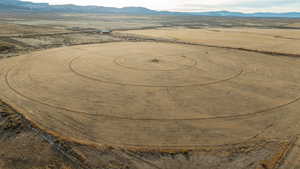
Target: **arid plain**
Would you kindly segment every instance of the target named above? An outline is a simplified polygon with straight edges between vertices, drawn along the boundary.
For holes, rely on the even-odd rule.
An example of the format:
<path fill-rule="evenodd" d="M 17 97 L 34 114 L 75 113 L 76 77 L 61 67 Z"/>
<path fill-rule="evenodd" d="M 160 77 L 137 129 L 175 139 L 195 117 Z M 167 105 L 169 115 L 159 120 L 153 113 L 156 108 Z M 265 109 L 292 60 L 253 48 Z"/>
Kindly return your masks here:
<path fill-rule="evenodd" d="M 2 45 L 0 65 L 0 97 L 3 102 L 3 113 L 8 110 L 12 116 L 20 115 L 18 123 L 29 125 L 30 131 L 40 136 L 53 147 L 54 152 L 49 153 L 48 147 L 44 155 L 49 156 L 49 160 L 33 165 L 28 164 L 28 168 L 38 168 L 41 164 L 50 166 L 51 157 L 56 153 L 64 156 L 54 164 L 62 168 L 72 168 L 77 165 L 83 168 L 136 168 L 185 169 L 208 168 L 216 169 L 227 168 L 300 168 L 300 154 L 298 136 L 300 132 L 299 120 L 300 100 L 300 28 L 295 27 L 300 21 L 292 20 L 235 19 L 199 17 L 197 21 L 183 17 L 151 16 L 151 23 L 148 16 L 58 15 L 27 18 L 14 14 L 8 16 L 3 14 L 2 26 L 7 28 L 0 31 Z M 7 148 L 2 156 L 14 156 L 0 159 L 0 168 L 17 168 L 3 159 L 17 159 L 29 158 L 24 152 L 21 158 L 17 150 Z M 13 125 L 13 130 L 19 130 L 16 135 L 2 138 L 3 142 L 16 139 L 26 132 Z M 111 34 L 100 35 L 99 30 L 108 28 L 113 30 Z M 1 133 L 9 132 L 11 128 L 1 127 Z M 72 29 L 77 23 L 81 26 L 76 31 Z M 120 26 L 114 22 L 116 18 L 122 21 Z M 100 22 L 104 19 L 109 20 L 111 25 Z M 7 125 L 8 120 L 3 119 L 0 125 Z M 15 124 L 15 118 L 9 118 L 9 123 Z M 84 18 L 87 22 L 78 23 Z M 222 23 L 231 23 L 230 27 Z M 61 23 L 63 17 L 67 22 Z M 95 22 L 99 17 L 99 24 Z"/>

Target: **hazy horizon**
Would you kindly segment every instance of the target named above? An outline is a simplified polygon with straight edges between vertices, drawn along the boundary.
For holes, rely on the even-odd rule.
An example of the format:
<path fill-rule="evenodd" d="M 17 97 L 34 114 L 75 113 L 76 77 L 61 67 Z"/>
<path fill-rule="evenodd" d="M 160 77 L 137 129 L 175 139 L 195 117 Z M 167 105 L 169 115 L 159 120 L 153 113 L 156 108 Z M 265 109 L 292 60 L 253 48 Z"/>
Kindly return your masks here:
<path fill-rule="evenodd" d="M 183 12 L 195 12 L 214 11 L 218 11 L 222 10 L 238 12 L 250 13 L 257 12 L 300 12 L 300 0 L 213 0 L 204 2 L 200 2 L 197 0 L 154 0 L 150 1 L 144 0 L 118 0 L 114 1 L 100 0 L 42 0 L 24 0 L 22 1 L 41 2 L 52 4 L 64 4 L 87 5 L 93 5 L 111 7 L 124 7 L 133 6 L 144 7 L 155 10 L 163 10 Z"/>

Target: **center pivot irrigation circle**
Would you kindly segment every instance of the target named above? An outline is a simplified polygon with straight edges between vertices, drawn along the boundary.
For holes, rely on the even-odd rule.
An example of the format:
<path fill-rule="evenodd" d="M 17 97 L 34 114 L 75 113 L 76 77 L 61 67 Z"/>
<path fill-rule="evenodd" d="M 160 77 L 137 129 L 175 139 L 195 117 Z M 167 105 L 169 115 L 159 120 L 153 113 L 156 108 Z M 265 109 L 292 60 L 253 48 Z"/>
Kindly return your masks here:
<path fill-rule="evenodd" d="M 270 125 L 266 119 L 260 119 L 263 117 L 270 118 L 277 110 L 299 101 L 298 90 L 299 86 L 295 79 L 285 82 L 276 78 L 277 68 L 264 66 L 265 62 L 255 62 L 263 57 L 254 55 L 249 58 L 249 53 L 221 49 L 207 53 L 210 48 L 186 45 L 147 42 L 131 43 L 124 42 L 97 45 L 75 46 L 38 52 L 25 56 L 12 59 L 0 65 L 5 73 L 1 74 L 0 88 L 2 92 L 0 96 L 20 107 L 21 112 L 32 120 L 47 129 L 65 136 L 95 143 L 113 145 L 145 147 L 149 146 L 170 148 L 179 147 L 194 147 L 207 144 L 216 145 L 237 142 L 257 135 L 258 131 Z M 289 71 L 295 71 L 299 68 L 290 63 Z M 273 72 L 272 77 L 265 78 L 268 72 Z M 275 60 L 269 60 L 276 63 L 286 63 Z M 262 113 L 264 116 L 255 116 Z"/>

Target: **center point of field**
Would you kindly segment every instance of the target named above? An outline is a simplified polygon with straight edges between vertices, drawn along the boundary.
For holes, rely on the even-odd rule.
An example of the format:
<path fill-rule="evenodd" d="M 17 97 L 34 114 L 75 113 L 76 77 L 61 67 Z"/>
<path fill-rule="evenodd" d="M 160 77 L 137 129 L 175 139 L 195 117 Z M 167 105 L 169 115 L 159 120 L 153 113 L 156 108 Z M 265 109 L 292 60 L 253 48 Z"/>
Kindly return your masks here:
<path fill-rule="evenodd" d="M 150 62 L 155 63 L 159 63 L 160 61 L 160 60 L 155 58 L 155 59 L 150 60 Z"/>

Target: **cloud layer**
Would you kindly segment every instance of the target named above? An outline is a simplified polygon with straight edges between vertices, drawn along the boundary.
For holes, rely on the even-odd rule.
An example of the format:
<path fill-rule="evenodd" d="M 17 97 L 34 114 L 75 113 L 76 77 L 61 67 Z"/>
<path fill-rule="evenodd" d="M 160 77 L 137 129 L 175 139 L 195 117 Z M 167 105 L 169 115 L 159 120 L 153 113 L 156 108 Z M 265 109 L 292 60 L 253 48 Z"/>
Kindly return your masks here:
<path fill-rule="evenodd" d="M 28 0 L 35 2 L 47 2 L 51 4 L 66 4 L 89 5 L 109 6 L 113 7 L 136 6 L 148 7 L 147 8 L 158 10 L 185 11 L 194 11 L 192 12 L 201 11 L 209 11 L 224 10 L 244 12 L 292 12 L 290 11 L 300 12 L 300 0 L 209 0 L 205 1 L 197 0 Z"/>

